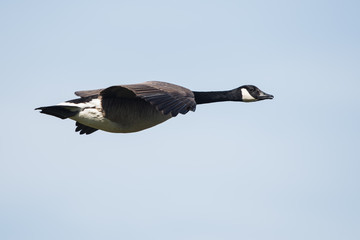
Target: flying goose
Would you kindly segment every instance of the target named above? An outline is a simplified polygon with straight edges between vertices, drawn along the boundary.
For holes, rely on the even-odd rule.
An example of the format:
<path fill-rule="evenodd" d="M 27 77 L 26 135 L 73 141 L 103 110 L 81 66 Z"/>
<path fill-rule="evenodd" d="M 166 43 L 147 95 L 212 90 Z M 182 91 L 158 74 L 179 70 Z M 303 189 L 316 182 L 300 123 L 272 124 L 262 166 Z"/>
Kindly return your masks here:
<path fill-rule="evenodd" d="M 251 102 L 269 99 L 273 99 L 273 96 L 265 93 L 253 85 L 246 85 L 227 91 L 198 92 L 170 83 L 155 81 L 143 82 L 145 83 L 112 86 L 107 88 L 87 91 L 78 91 L 74 93 L 81 98 L 67 101 L 56 105 L 36 108 L 42 113 L 54 116 L 63 119 L 69 118 L 76 121 L 76 132 L 83 134 L 90 134 L 100 129 L 104 131 L 118 133 L 128 133 L 140 131 L 154 126 L 180 114 L 185 114 L 189 111 L 195 111 L 196 105 L 215 102 L 228 101 L 234 101 Z"/>

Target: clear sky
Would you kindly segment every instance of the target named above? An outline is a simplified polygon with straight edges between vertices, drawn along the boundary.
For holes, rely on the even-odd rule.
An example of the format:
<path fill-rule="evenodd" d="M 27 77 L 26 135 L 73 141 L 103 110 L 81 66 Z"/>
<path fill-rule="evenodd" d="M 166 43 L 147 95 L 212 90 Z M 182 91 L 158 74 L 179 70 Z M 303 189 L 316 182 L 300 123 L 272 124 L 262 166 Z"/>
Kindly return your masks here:
<path fill-rule="evenodd" d="M 335 1 L 306 0 L 298 1 L 12 1 L 2 0 L 0 4 L 0 82 L 2 103 L 0 144 L 0 240 L 120 239 L 193 240 L 247 240 L 360 239 L 360 100 L 360 1 Z M 73 91 L 101 88 L 113 85 L 143 82 L 149 80 L 167 81 L 195 90 L 227 90 L 246 84 L 252 84 L 275 96 L 274 100 L 254 103 L 218 103 L 198 106 L 196 112 L 179 116 L 151 129 L 132 134 L 113 134 L 99 131 L 89 136 L 81 136 L 74 132 L 74 122 L 40 114 L 33 109 L 75 98 Z"/>

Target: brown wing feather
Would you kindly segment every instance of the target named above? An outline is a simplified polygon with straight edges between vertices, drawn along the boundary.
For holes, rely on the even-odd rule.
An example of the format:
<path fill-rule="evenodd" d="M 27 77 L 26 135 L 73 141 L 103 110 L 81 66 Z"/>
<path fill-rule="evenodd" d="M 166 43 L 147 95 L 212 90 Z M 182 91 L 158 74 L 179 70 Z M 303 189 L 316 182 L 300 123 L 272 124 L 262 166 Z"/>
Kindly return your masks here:
<path fill-rule="evenodd" d="M 75 95 L 80 97 L 84 98 L 96 95 L 99 95 L 101 91 L 105 90 L 103 89 L 97 89 L 95 90 L 76 91 L 75 94 Z"/>
<path fill-rule="evenodd" d="M 193 92 L 186 88 L 176 85 L 168 83 L 162 82 L 153 81 L 137 84 L 125 85 L 113 86 L 105 89 L 100 92 L 100 95 L 104 98 L 110 97 L 129 98 L 138 97 L 148 102 L 152 105 L 156 107 L 156 109 L 166 115 L 170 113 L 173 117 L 178 115 L 179 113 L 184 114 L 190 110 L 195 112 L 196 104 Z"/>

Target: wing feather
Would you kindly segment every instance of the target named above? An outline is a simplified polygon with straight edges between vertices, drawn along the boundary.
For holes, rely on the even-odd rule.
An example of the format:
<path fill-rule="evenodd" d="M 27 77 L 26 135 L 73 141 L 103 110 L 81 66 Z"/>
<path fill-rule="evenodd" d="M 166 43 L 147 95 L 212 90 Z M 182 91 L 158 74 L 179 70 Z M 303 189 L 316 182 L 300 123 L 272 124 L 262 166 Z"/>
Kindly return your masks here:
<path fill-rule="evenodd" d="M 138 84 L 124 85 L 114 86 L 101 90 L 99 94 L 104 98 L 116 97 L 125 98 L 132 98 L 137 97 L 142 99 L 148 102 L 155 107 L 159 111 L 166 115 L 170 113 L 173 117 L 178 115 L 179 113 L 186 114 L 190 110 L 195 112 L 196 104 L 193 92 L 186 88 L 173 84 L 162 82 L 152 81 Z M 80 92 L 76 92 L 84 96 L 88 96 L 89 93 L 85 91 Z M 90 92 L 93 93 L 99 90 L 95 90 Z"/>
<path fill-rule="evenodd" d="M 86 98 L 92 96 L 99 95 L 102 90 L 103 92 L 103 89 L 98 89 L 94 90 L 90 90 L 82 91 L 77 91 L 76 90 L 75 95 L 80 97 L 82 98 Z"/>

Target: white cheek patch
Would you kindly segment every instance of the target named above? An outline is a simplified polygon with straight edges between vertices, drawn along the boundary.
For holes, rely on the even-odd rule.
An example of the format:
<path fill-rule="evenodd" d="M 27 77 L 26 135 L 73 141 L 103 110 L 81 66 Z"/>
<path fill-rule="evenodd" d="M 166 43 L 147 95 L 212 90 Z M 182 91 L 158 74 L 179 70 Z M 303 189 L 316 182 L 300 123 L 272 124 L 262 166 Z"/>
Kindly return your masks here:
<path fill-rule="evenodd" d="M 252 102 L 257 100 L 252 96 L 250 94 L 247 90 L 248 89 L 242 88 L 241 90 L 242 96 L 242 100 L 245 102 Z"/>

